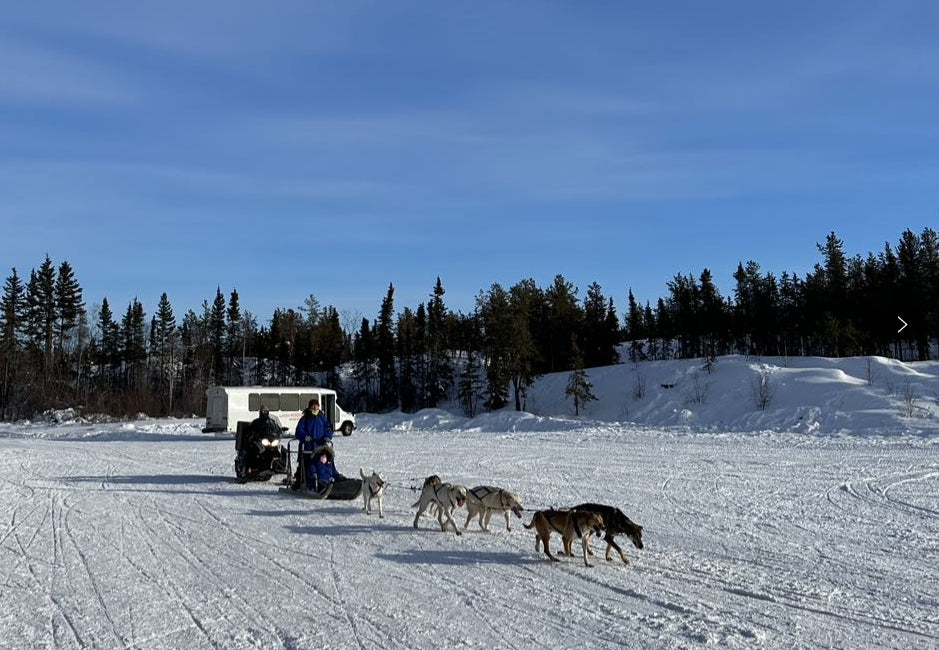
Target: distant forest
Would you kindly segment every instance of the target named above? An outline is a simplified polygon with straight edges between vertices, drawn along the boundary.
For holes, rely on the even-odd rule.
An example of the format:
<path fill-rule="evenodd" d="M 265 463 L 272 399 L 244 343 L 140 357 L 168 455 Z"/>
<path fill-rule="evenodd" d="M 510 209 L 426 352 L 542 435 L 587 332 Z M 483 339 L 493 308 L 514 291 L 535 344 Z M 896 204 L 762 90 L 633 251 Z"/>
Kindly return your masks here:
<path fill-rule="evenodd" d="M 442 281 L 438 278 L 427 303 L 395 310 L 393 285 L 389 285 L 375 320 L 364 318 L 356 331 L 343 331 L 336 307 L 322 307 L 312 294 L 301 308 L 276 308 L 266 324 L 242 309 L 237 291 L 205 300 L 199 313 L 189 309 L 179 321 L 165 292 L 150 318 L 136 297 L 119 316 L 105 298 L 96 312 L 88 313 L 74 269 L 66 260 L 57 265 L 48 257 L 24 279 L 14 267 L 4 283 L 0 312 L 0 420 L 29 418 L 48 409 L 78 406 L 86 412 L 126 415 L 142 412 L 154 416 L 204 414 L 206 388 L 215 385 L 323 385 L 337 389 L 345 408 L 368 412 L 414 411 L 457 398 L 468 416 L 506 406 L 512 393 L 519 410 L 527 388 L 541 374 L 647 359 L 702 358 L 708 366 L 718 355 L 829 356 L 880 355 L 905 360 L 927 360 L 939 335 L 939 235 L 929 227 L 920 234 L 905 230 L 896 246 L 886 242 L 883 251 L 848 257 L 834 231 L 817 248 L 822 258 L 805 277 L 784 272 L 778 277 L 752 260 L 737 266 L 733 296 L 721 296 L 708 269 L 697 275 L 676 275 L 667 284 L 667 295 L 641 305 L 629 290 L 623 319 L 597 283 L 590 284 L 581 300 L 578 289 L 559 274 L 547 288 L 527 278 L 508 288 L 495 284 L 477 294 L 474 312 L 466 314 L 447 309 Z M 910 325 L 898 335 L 900 314 Z M 618 350 L 625 341 L 628 359 L 620 359 Z"/>

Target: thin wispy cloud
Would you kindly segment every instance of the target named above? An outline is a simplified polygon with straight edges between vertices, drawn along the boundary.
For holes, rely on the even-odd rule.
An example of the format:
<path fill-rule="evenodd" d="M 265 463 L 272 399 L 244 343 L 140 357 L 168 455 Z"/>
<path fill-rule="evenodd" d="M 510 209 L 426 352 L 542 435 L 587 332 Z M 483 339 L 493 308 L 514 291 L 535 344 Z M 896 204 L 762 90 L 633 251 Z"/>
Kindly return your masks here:
<path fill-rule="evenodd" d="M 835 229 L 851 250 L 875 247 L 934 218 L 939 164 L 934 163 L 939 45 L 931 31 L 939 10 L 933 3 L 670 3 L 662 5 L 562 3 L 296 2 L 197 3 L 121 4 L 90 2 L 13 3 L 0 26 L 0 195 L 0 218 L 14 226 L 0 245 L 0 263 L 28 270 L 46 255 L 72 262 L 81 281 L 117 295 L 167 292 L 181 304 L 199 304 L 219 283 L 237 287 L 247 302 L 294 294 L 298 303 L 311 291 L 298 263 L 337 271 L 321 299 L 342 309 L 344 296 L 374 296 L 359 312 L 372 311 L 393 281 L 402 300 L 425 297 L 436 278 L 463 287 L 568 274 L 583 288 L 593 280 L 654 299 L 674 273 L 733 267 L 738 259 L 766 257 L 767 271 L 792 263 L 810 269 L 818 242 Z M 264 241 L 275 251 L 263 268 L 244 269 L 243 254 Z M 137 225 L 148 226 L 147 249 L 140 247 Z M 165 270 L 171 259 L 187 272 Z M 320 260 L 310 263 L 313 239 Z"/>

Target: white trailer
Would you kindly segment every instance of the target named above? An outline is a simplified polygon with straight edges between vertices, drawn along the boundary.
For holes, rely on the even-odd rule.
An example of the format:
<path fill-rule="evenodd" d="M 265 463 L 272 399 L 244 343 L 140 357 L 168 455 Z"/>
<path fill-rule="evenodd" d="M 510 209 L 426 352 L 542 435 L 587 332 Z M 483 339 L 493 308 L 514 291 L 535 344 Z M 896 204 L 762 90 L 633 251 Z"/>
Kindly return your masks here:
<path fill-rule="evenodd" d="M 316 396 L 319 400 L 320 407 L 326 414 L 334 430 L 345 436 L 351 435 L 356 425 L 355 414 L 344 411 L 338 404 L 336 391 L 319 387 L 237 387 L 215 386 L 206 390 L 207 400 L 205 432 L 237 432 L 239 422 L 249 423 L 258 417 L 261 406 L 265 406 L 291 435 L 310 399 Z"/>

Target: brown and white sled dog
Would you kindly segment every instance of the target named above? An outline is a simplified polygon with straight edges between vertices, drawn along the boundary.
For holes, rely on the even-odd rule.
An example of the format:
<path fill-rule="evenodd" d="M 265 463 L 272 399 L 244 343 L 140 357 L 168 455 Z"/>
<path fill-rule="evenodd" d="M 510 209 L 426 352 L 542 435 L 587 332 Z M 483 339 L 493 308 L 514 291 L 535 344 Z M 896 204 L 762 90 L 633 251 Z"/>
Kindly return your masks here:
<path fill-rule="evenodd" d="M 377 502 L 379 517 L 384 518 L 383 507 L 383 499 L 385 488 L 387 482 L 383 474 L 374 470 L 368 477 L 363 468 L 359 468 L 360 475 L 363 480 L 363 487 L 362 494 L 364 502 L 364 512 L 369 515 L 372 500 Z"/>
<path fill-rule="evenodd" d="M 615 536 L 619 534 L 625 534 L 637 549 L 643 549 L 642 533 L 643 527 L 630 520 L 619 508 L 607 505 L 591 503 L 586 503 L 575 506 L 574 510 L 596 513 L 602 515 L 605 525 L 605 531 L 604 540 L 607 544 L 606 553 L 606 560 L 611 562 L 611 552 L 613 548 L 619 553 L 621 560 L 626 564 L 630 563 L 620 546 L 615 542 Z"/>
<path fill-rule="evenodd" d="M 590 538 L 601 533 L 604 527 L 603 518 L 599 514 L 585 511 L 549 509 L 536 512 L 530 524 L 523 524 L 526 529 L 536 528 L 536 538 L 535 551 L 539 551 L 540 544 L 544 544 L 544 552 L 551 561 L 560 561 L 550 553 L 549 542 L 552 531 L 561 534 L 565 555 L 572 556 L 572 544 L 574 539 L 581 539 L 583 548 L 583 557 L 586 567 L 594 566 L 588 562 L 589 542 Z"/>
<path fill-rule="evenodd" d="M 455 508 L 463 506 L 466 500 L 467 491 L 464 486 L 447 483 L 441 483 L 436 486 L 426 480 L 419 498 L 412 506 L 418 508 L 412 525 L 417 529 L 419 518 L 430 505 L 436 507 L 438 521 L 442 531 L 447 531 L 447 524 L 450 524 L 457 535 L 461 534 L 452 516 Z"/>
<path fill-rule="evenodd" d="M 488 531 L 491 517 L 493 513 L 500 512 L 504 514 L 507 530 L 511 532 L 510 513 L 514 513 L 517 517 L 521 519 L 523 508 L 522 501 L 518 494 L 495 486 L 477 486 L 467 492 L 466 506 L 468 514 L 464 529 L 468 528 L 470 522 L 475 516 L 479 515 L 479 523 L 482 530 Z"/>

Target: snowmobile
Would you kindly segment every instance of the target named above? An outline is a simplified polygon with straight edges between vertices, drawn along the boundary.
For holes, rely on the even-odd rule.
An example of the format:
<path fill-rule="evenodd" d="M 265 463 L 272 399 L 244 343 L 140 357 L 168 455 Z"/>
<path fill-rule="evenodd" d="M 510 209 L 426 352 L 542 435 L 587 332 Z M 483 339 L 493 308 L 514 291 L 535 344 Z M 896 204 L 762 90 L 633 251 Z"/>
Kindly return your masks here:
<path fill-rule="evenodd" d="M 287 473 L 286 486 L 279 489 L 280 492 L 305 498 L 316 499 L 353 500 L 360 496 L 363 486 L 363 481 L 359 478 L 342 477 L 324 485 L 319 485 L 314 481 L 309 483 L 307 468 L 310 463 L 319 462 L 319 458 L 324 454 L 327 458 L 327 462 L 335 471 L 335 453 L 331 444 L 318 447 L 311 452 L 304 452 L 300 457 L 301 466 L 295 477 L 291 467 L 291 460 L 297 453 L 289 448 L 296 439 L 288 440 L 287 449 Z"/>
<path fill-rule="evenodd" d="M 236 457 L 234 462 L 236 478 L 241 483 L 252 481 L 267 481 L 275 474 L 287 472 L 287 453 L 281 444 L 280 435 L 287 428 L 278 426 L 260 435 L 253 433 L 250 428 L 250 424 L 245 422 L 239 422 L 235 438 Z"/>

